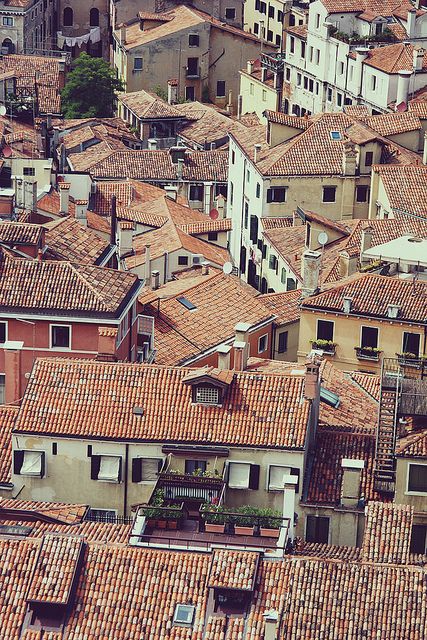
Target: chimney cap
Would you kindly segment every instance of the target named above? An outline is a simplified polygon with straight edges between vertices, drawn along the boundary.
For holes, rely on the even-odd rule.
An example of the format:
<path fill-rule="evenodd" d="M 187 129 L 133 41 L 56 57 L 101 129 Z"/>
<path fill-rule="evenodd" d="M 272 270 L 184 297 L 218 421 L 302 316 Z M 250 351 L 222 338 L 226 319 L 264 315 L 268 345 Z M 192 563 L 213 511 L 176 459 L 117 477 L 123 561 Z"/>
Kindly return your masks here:
<path fill-rule="evenodd" d="M 242 341 L 237 341 L 236 339 L 233 344 L 234 348 L 239 349 L 245 349 L 246 345 L 246 343 Z"/>
<path fill-rule="evenodd" d="M 283 480 L 284 486 L 289 485 L 296 486 L 298 483 L 298 476 L 289 474 L 284 474 L 283 476 Z"/>
<path fill-rule="evenodd" d="M 223 354 L 227 354 L 231 351 L 232 347 L 231 345 L 223 344 L 222 344 L 217 347 L 217 352 Z"/>
<path fill-rule="evenodd" d="M 234 330 L 237 332 L 242 332 L 246 333 L 250 329 L 252 325 L 249 323 L 244 322 L 240 322 L 235 325 Z"/>
<path fill-rule="evenodd" d="M 24 345 L 24 341 L 19 341 L 7 340 L 7 341 L 3 343 L 3 348 L 7 350 L 22 350 Z"/>
<path fill-rule="evenodd" d="M 272 610 L 267 611 L 262 614 L 265 621 L 268 622 L 277 622 L 279 614 L 278 613 L 275 609 L 270 609 Z"/>
<path fill-rule="evenodd" d="M 341 465 L 343 469 L 355 470 L 363 470 L 365 466 L 365 461 L 360 459 L 357 459 L 343 458 L 341 464 Z"/>

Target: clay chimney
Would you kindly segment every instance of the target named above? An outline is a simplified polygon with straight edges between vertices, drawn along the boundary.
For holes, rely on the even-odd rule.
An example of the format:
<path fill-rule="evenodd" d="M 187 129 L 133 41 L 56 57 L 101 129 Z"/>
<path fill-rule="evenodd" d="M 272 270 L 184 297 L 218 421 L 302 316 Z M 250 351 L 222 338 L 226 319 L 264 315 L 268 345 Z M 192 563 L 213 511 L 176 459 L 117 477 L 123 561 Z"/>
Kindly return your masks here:
<path fill-rule="evenodd" d="M 340 275 L 342 278 L 347 277 L 357 272 L 357 266 L 358 259 L 356 255 L 350 256 L 347 251 L 343 251 L 339 253 L 339 265 Z"/>
<path fill-rule="evenodd" d="M 209 271 L 210 263 L 206 261 L 203 261 L 201 265 L 201 275 L 205 276 L 208 275 L 209 275 Z"/>
<path fill-rule="evenodd" d="M 305 377 L 304 394 L 304 398 L 311 400 L 316 400 L 319 396 L 320 392 L 319 373 L 320 363 L 317 358 L 309 359 L 305 364 L 306 370 Z"/>
<path fill-rule="evenodd" d="M 17 401 L 21 398 L 22 380 L 22 373 L 21 354 L 24 344 L 22 341 L 6 341 L 3 346 L 5 361 L 5 404 L 9 404 Z"/>
<path fill-rule="evenodd" d="M 113 362 L 118 360 L 116 352 L 118 329 L 115 327 L 98 327 L 98 353 L 96 357 L 97 360 L 102 361 Z"/>

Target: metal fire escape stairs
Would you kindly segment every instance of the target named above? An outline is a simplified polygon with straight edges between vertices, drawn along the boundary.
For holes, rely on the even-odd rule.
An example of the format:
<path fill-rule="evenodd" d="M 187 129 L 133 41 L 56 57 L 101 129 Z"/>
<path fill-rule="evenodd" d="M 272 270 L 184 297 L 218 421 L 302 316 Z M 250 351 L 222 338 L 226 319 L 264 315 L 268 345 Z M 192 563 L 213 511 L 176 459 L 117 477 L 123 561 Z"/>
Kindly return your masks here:
<path fill-rule="evenodd" d="M 393 494 L 395 490 L 396 471 L 395 450 L 398 426 L 398 410 L 401 392 L 403 374 L 398 359 L 384 358 L 382 363 L 380 385 L 380 393 L 376 441 L 374 476 L 374 486 L 376 491 L 387 494 Z"/>

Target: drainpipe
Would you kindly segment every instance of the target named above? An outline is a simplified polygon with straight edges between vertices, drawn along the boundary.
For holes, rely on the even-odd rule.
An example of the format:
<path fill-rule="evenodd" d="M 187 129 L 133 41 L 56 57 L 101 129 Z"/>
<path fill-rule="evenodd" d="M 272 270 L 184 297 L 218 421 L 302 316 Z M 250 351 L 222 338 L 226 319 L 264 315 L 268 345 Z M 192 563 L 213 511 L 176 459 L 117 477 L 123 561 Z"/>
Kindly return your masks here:
<path fill-rule="evenodd" d="M 128 473 L 129 451 L 129 445 L 130 444 L 126 443 L 125 448 L 125 458 L 124 481 L 124 492 L 123 513 L 124 517 L 126 517 L 127 509 L 128 487 Z"/>

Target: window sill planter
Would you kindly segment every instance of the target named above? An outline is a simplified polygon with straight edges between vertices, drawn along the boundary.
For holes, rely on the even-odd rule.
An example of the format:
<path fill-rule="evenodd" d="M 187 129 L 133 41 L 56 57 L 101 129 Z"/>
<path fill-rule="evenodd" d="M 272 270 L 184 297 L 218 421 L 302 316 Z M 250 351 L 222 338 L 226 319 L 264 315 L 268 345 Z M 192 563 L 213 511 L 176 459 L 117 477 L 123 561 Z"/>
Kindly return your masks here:
<path fill-rule="evenodd" d="M 378 362 L 379 360 L 381 351 L 379 350 L 360 347 L 355 347 L 356 357 L 361 360 L 365 360 Z"/>
<path fill-rule="evenodd" d="M 421 369 L 425 363 L 427 365 L 427 361 L 425 358 L 416 356 L 415 354 L 396 354 L 400 365 L 406 367 L 417 369 Z"/>
<path fill-rule="evenodd" d="M 205 531 L 211 533 L 224 534 L 225 528 L 225 524 L 220 524 L 206 523 L 205 526 Z"/>
<path fill-rule="evenodd" d="M 323 351 L 325 355 L 329 355 L 334 356 L 336 352 L 336 343 L 324 340 L 312 340 L 311 343 L 312 348 L 316 350 L 321 350 Z"/>
<path fill-rule="evenodd" d="M 234 528 L 235 534 L 238 535 L 252 536 L 254 533 L 254 527 L 252 526 L 241 526 L 235 525 Z"/>
<path fill-rule="evenodd" d="M 260 527 L 260 533 L 261 537 L 278 538 L 279 536 L 279 529 L 273 528 Z"/>

